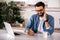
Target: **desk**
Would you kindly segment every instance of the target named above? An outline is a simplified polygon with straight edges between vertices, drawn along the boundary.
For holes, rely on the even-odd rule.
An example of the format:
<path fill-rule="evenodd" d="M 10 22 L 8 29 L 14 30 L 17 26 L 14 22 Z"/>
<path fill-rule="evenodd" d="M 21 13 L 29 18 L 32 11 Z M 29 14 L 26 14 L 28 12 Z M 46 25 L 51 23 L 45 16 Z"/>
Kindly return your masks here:
<path fill-rule="evenodd" d="M 23 33 L 20 33 L 20 35 L 15 36 L 15 40 L 60 40 L 60 33 L 57 33 L 55 31 L 52 36 L 49 37 L 47 39 L 43 38 L 42 34 L 38 33 L 33 36 L 30 36 Z M 4 39 L 6 36 L 4 36 L 3 34 L 6 34 L 6 31 L 5 30 L 0 30 L 0 40 L 3 39 L 3 40 L 6 40 Z M 1 36 L 4 36 L 4 37 L 1 37 Z M 1 35 L 2 34 L 2 35 Z"/>
<path fill-rule="evenodd" d="M 8 31 L 0 29 L 0 40 L 14 40 L 15 38 L 10 34 L 6 32 Z"/>
<path fill-rule="evenodd" d="M 14 40 L 60 40 L 60 33 L 56 33 L 54 32 L 52 36 L 48 37 L 47 39 L 43 38 L 42 34 L 37 33 L 39 34 L 35 34 L 35 36 L 31 36 L 24 34 L 23 34 L 16 36 L 16 39 Z"/>

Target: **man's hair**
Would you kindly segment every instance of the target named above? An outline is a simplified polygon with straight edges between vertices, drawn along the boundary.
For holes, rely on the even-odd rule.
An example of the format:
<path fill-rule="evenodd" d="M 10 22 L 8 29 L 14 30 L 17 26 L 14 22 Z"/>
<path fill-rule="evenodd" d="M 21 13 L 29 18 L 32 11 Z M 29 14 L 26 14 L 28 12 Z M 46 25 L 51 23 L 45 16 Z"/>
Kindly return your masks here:
<path fill-rule="evenodd" d="M 44 9 L 45 5 L 43 2 L 39 2 L 35 4 L 35 8 L 36 7 L 42 6 Z"/>

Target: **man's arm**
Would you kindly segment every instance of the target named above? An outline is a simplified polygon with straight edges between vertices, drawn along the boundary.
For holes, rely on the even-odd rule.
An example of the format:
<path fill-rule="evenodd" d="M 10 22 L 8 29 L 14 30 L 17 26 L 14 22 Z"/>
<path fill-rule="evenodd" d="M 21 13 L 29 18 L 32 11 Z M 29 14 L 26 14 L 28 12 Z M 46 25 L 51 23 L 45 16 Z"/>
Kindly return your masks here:
<path fill-rule="evenodd" d="M 43 17 L 45 21 L 45 25 L 48 32 L 51 34 L 54 32 L 54 18 L 52 16 L 48 15 L 46 15 L 46 11 L 44 9 L 44 17 Z M 48 16 L 48 20 L 47 18 Z"/>
<path fill-rule="evenodd" d="M 47 25 L 46 23 L 47 30 L 51 35 L 54 31 L 54 18 L 50 18 L 49 22 L 48 20 L 49 26 L 48 28 Z"/>
<path fill-rule="evenodd" d="M 28 22 L 26 26 L 25 31 L 28 35 L 33 36 L 34 34 L 34 32 L 30 30 L 33 24 L 33 15 Z"/>
<path fill-rule="evenodd" d="M 46 11 L 44 7 L 44 14 L 43 18 L 45 22 L 46 29 L 49 29 L 50 27 L 50 25 L 47 19 Z"/>
<path fill-rule="evenodd" d="M 50 35 L 54 32 L 54 18 L 52 16 L 48 15 L 48 21 L 45 21 L 46 32 L 47 30 Z"/>

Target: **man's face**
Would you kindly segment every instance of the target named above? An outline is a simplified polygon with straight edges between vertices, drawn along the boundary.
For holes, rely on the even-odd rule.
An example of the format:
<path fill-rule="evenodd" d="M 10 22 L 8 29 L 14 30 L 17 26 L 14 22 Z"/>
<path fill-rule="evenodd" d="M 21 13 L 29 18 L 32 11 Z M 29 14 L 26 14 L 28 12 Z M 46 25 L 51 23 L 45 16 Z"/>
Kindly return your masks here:
<path fill-rule="evenodd" d="M 44 8 L 41 6 L 37 7 L 36 6 L 36 10 L 38 14 L 38 15 L 42 17 L 44 14 Z"/>

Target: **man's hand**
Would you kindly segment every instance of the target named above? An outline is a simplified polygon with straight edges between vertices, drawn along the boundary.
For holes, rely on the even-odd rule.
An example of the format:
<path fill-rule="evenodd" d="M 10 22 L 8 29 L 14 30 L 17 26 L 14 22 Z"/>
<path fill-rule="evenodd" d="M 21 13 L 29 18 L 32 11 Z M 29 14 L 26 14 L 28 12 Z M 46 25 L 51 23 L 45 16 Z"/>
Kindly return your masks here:
<path fill-rule="evenodd" d="M 43 19 L 46 20 L 47 20 L 46 15 L 46 11 L 44 7 L 44 14 Z"/>
<path fill-rule="evenodd" d="M 34 36 L 34 32 L 33 32 L 30 30 L 26 30 L 26 33 L 31 36 Z"/>
<path fill-rule="evenodd" d="M 45 21 L 47 20 L 46 13 L 45 7 L 44 9 L 44 16 L 43 17 L 44 21 Z M 46 26 L 46 29 L 49 29 L 50 28 L 50 24 L 47 22 L 49 21 L 45 22 L 45 24 Z"/>

